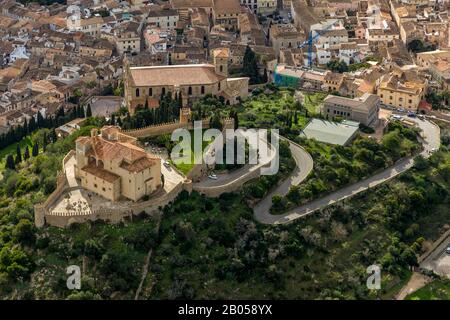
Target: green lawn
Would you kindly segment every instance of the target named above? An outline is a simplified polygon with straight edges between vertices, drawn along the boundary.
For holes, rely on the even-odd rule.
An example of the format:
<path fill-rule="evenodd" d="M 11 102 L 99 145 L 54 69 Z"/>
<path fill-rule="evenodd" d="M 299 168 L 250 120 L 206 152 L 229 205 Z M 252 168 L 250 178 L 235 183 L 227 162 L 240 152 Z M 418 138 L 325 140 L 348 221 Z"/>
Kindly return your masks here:
<path fill-rule="evenodd" d="M 450 282 L 445 280 L 435 280 L 422 288 L 415 292 L 409 295 L 404 299 L 409 300 L 450 300 Z"/>
<path fill-rule="evenodd" d="M 17 143 L 14 143 L 5 148 L 0 150 L 0 162 L 3 163 L 6 158 L 8 154 L 16 155 L 16 149 Z M 27 144 L 30 149 L 33 147 L 32 138 L 29 136 L 27 136 L 18 143 L 20 146 L 22 153 L 24 152 L 25 146 L 27 146 Z M 31 149 L 30 152 L 31 154 Z"/>
<path fill-rule="evenodd" d="M 195 164 L 194 161 L 196 155 L 194 152 L 194 146 L 195 142 L 194 135 L 194 131 L 192 130 L 190 131 L 191 137 L 191 143 L 190 148 L 191 152 L 191 161 L 188 163 L 181 163 L 175 164 L 172 160 L 171 163 L 184 174 L 186 175 L 191 171 Z M 202 141 L 202 151 L 204 151 L 211 141 Z M 181 147 L 182 146 L 186 149 L 187 149 L 182 140 L 180 143 Z M 203 134 L 204 130 L 202 133 L 202 137 L 204 135 Z"/>

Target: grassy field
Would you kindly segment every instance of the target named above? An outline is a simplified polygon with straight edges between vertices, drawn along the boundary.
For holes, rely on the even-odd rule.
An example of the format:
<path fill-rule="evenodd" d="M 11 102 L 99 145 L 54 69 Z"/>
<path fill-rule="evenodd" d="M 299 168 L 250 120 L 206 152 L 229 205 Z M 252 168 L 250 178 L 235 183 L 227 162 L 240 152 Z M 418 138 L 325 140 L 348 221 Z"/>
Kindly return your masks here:
<path fill-rule="evenodd" d="M 440 280 L 435 280 L 422 288 L 406 297 L 406 300 L 450 300 L 450 281 Z"/>
<path fill-rule="evenodd" d="M 318 114 L 320 113 L 319 107 L 327 95 L 327 93 L 318 92 L 316 93 L 304 93 L 305 98 L 304 102 L 304 106 L 308 111 L 311 115 Z"/>
<path fill-rule="evenodd" d="M 280 89 L 282 90 L 269 95 L 261 94 L 244 102 L 238 111 L 240 116 L 240 126 L 245 127 L 270 128 L 276 127 L 284 122 L 288 114 L 293 114 L 295 107 L 295 101 L 292 92 L 288 90 Z M 302 129 L 308 121 L 308 119 L 303 113 L 299 112 L 297 123 L 293 123 L 292 129 Z"/>

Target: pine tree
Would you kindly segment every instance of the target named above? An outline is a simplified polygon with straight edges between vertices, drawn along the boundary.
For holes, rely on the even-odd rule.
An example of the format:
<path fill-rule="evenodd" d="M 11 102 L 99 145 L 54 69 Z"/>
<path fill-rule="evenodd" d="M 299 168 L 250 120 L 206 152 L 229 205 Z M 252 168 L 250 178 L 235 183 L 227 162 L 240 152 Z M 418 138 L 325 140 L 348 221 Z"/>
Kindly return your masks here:
<path fill-rule="evenodd" d="M 29 148 L 27 145 L 24 152 L 24 159 L 26 160 L 30 158 L 30 155 Z"/>
<path fill-rule="evenodd" d="M 87 118 L 92 117 L 92 113 L 91 106 L 89 103 L 86 110 L 86 116 Z"/>
<path fill-rule="evenodd" d="M 38 142 L 36 141 L 34 145 L 33 144 L 32 152 L 32 156 L 34 157 L 38 156 L 39 150 Z"/>
<path fill-rule="evenodd" d="M 16 154 L 15 163 L 18 164 L 21 162 L 22 162 L 22 156 L 20 146 L 21 145 L 17 144 L 16 149 Z"/>
<path fill-rule="evenodd" d="M 13 170 L 15 169 L 15 164 L 13 156 L 9 154 L 6 159 L 6 168 Z"/>

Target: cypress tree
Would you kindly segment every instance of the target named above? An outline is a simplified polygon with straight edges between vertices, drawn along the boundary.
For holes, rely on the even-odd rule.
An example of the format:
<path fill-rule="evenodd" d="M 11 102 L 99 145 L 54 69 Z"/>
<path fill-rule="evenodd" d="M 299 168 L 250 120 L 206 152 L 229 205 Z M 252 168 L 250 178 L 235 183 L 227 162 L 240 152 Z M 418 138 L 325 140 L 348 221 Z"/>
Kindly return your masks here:
<path fill-rule="evenodd" d="M 92 113 L 91 106 L 89 103 L 86 110 L 86 116 L 87 118 L 92 117 Z"/>
<path fill-rule="evenodd" d="M 181 108 L 183 104 L 182 99 L 183 99 L 182 97 L 182 93 L 180 92 L 178 96 L 178 106 Z"/>
<path fill-rule="evenodd" d="M 6 159 L 6 168 L 13 170 L 15 169 L 15 165 L 13 156 L 9 154 Z"/>
<path fill-rule="evenodd" d="M 57 138 L 57 134 L 56 133 L 55 128 L 53 128 L 51 134 L 51 141 L 52 143 L 56 142 Z"/>
<path fill-rule="evenodd" d="M 28 122 L 26 118 L 25 117 L 24 126 L 23 124 L 24 134 L 27 135 L 29 134 L 27 133 L 31 133 L 27 130 L 29 130 L 28 126 Z"/>
<path fill-rule="evenodd" d="M 21 162 L 22 162 L 22 156 L 20 146 L 21 145 L 17 144 L 16 149 L 16 154 L 15 163 L 18 164 Z"/>
<path fill-rule="evenodd" d="M 25 147 L 24 155 L 24 159 L 26 160 L 30 158 L 30 154 L 28 146 Z"/>
<path fill-rule="evenodd" d="M 47 133 L 45 132 L 44 131 L 43 138 L 43 149 L 44 153 L 46 151 L 46 147 L 48 143 Z"/>
<path fill-rule="evenodd" d="M 35 157 L 38 155 L 39 151 L 39 148 L 37 140 L 33 146 L 32 151 L 32 156 Z"/>
<path fill-rule="evenodd" d="M 244 55 L 243 62 L 243 73 L 250 78 L 250 84 L 253 84 L 258 82 L 259 75 L 258 73 L 257 58 L 255 54 L 252 49 L 248 46 L 247 47 Z"/>
<path fill-rule="evenodd" d="M 38 111 L 37 116 L 37 127 L 40 128 L 44 127 L 44 119 L 40 111 L 39 113 Z"/>
<path fill-rule="evenodd" d="M 263 83 L 267 83 L 268 81 L 268 77 L 267 70 L 265 67 L 262 80 Z"/>

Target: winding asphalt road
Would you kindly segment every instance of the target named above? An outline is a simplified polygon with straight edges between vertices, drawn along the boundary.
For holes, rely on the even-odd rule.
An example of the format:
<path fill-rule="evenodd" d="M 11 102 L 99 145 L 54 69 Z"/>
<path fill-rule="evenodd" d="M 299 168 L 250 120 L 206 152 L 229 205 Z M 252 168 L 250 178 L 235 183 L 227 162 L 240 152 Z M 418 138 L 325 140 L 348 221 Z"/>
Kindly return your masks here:
<path fill-rule="evenodd" d="M 283 181 L 277 188 L 272 191 L 257 204 L 254 209 L 254 214 L 258 221 L 270 221 L 270 217 L 273 217 L 269 211 L 272 205 L 272 197 L 275 195 L 285 196 L 288 192 L 291 186 L 300 184 L 304 180 L 305 180 L 313 169 L 313 160 L 311 156 L 304 148 L 293 142 L 283 137 L 279 138 L 289 142 L 291 153 L 296 163 L 296 167 L 289 178 Z"/>
<path fill-rule="evenodd" d="M 322 198 L 310 202 L 280 215 L 273 215 L 269 212 L 271 205 L 271 199 L 273 195 L 278 194 L 282 195 L 286 194 L 290 186 L 297 184 L 304 180 L 297 178 L 298 172 L 294 171 L 293 175 L 273 191 L 254 208 L 254 216 L 257 221 L 266 224 L 283 224 L 291 222 L 299 218 L 312 213 L 319 209 L 353 196 L 356 194 L 376 186 L 393 178 L 412 167 L 414 163 L 413 157 L 409 157 L 397 163 L 393 166 L 381 172 L 361 181 L 338 190 Z M 424 149 L 421 154 L 425 157 L 429 157 L 432 150 L 440 147 L 440 131 L 439 127 L 431 122 L 414 118 L 409 118 L 409 120 L 416 122 L 422 130 L 423 145 Z M 293 152 L 297 165 L 301 169 L 305 165 L 301 163 L 306 160 L 296 156 L 296 152 Z"/>
<path fill-rule="evenodd" d="M 253 178 L 260 175 L 261 168 L 268 166 L 276 155 L 276 151 L 266 140 L 262 139 L 258 142 L 261 143 L 268 144 L 269 148 L 267 153 L 260 154 L 258 164 L 247 164 L 237 170 L 227 173 L 217 174 L 218 179 L 215 180 L 205 177 L 200 181 L 193 184 L 193 189 L 202 193 L 206 192 L 211 195 L 211 194 L 218 195 L 224 192 L 222 190 L 230 189 L 234 189 L 242 185 Z"/>

